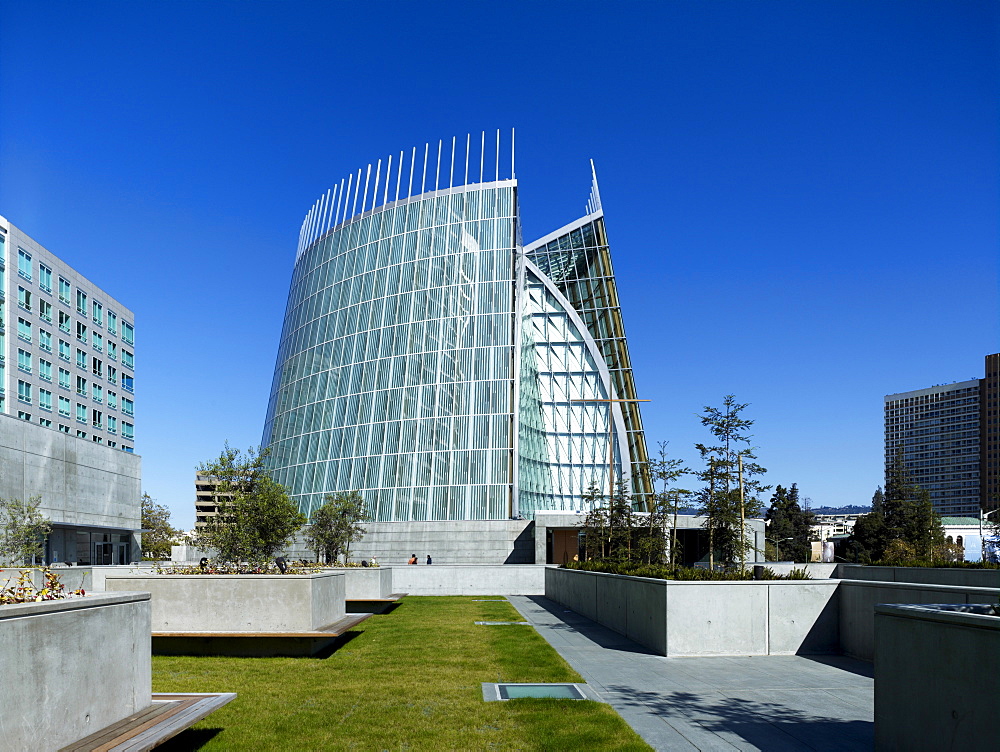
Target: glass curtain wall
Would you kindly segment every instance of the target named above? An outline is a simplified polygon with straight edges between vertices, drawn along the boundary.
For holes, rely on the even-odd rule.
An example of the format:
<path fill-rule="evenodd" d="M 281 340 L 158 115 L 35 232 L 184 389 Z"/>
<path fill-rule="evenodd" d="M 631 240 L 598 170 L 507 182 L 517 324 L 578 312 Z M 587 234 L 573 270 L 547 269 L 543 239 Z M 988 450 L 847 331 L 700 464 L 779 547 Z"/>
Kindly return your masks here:
<path fill-rule="evenodd" d="M 621 413 L 617 406 L 592 401 L 611 397 L 608 372 L 601 362 L 601 355 L 581 320 L 531 263 L 527 261 L 524 276 L 520 397 L 518 508 L 521 514 L 530 518 L 538 510 L 578 510 L 584 508 L 582 498 L 592 485 L 605 495 L 609 486 L 609 471 L 620 476 L 621 452 L 608 453 L 609 415 L 615 420 L 617 437 L 624 435 Z"/>
<path fill-rule="evenodd" d="M 307 515 L 322 503 L 326 494 L 360 490 L 374 521 L 505 519 L 511 515 L 513 435 L 513 276 L 516 235 L 516 187 L 512 180 L 434 192 L 391 203 L 335 227 L 305 250 L 294 269 L 263 440 L 272 452 L 269 463 L 274 479 L 286 487 Z"/>
<path fill-rule="evenodd" d="M 580 315 L 601 351 L 610 372 L 616 396 L 622 399 L 636 399 L 636 392 L 604 223 L 603 215 L 590 215 L 560 230 L 554 239 L 525 246 L 526 255 L 552 281 Z M 630 483 L 641 507 L 650 491 L 647 452 L 638 404 L 625 402 L 622 406 L 628 441 L 628 452 L 631 459 Z"/>

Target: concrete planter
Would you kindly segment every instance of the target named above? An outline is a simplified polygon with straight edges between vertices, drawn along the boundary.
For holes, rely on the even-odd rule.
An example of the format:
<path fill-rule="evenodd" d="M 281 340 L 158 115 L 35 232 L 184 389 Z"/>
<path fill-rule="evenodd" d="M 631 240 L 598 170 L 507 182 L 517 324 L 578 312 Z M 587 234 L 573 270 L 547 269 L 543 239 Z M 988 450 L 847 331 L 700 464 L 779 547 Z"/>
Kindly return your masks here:
<path fill-rule="evenodd" d="M 839 627 L 842 652 L 852 657 L 868 661 L 875 661 L 877 653 L 875 638 L 875 615 L 878 604 L 985 604 L 996 603 L 1000 596 L 998 589 L 909 583 L 903 582 L 855 580 L 844 579 L 840 581 L 840 606 Z"/>
<path fill-rule="evenodd" d="M 875 740 L 877 750 L 909 750 L 995 749 L 997 744 L 997 703 L 1000 696 L 1000 616 L 996 607 L 988 605 L 929 604 L 925 605 L 879 605 L 875 607 Z"/>
<path fill-rule="evenodd" d="M 385 598 L 393 593 L 392 587 L 393 583 L 392 567 L 331 567 L 329 571 L 343 573 L 345 577 L 345 597 L 349 600 L 368 600 Z"/>
<path fill-rule="evenodd" d="M 244 632 L 251 633 L 316 631 L 345 617 L 345 575 L 338 570 L 306 575 L 172 575 L 108 573 L 105 579 L 106 591 L 146 591 L 152 594 L 152 632 Z"/>
<path fill-rule="evenodd" d="M 122 592 L 111 594 L 96 594 L 81 598 L 0 606 L 0 676 L 5 677 L 0 694 L 0 726 L 3 736 L 0 746 L 6 749 L 57 750 L 150 706 L 151 667 L 150 658 L 151 641 L 150 596 L 146 593 Z"/>
<path fill-rule="evenodd" d="M 824 654 L 838 652 L 838 622 L 837 581 L 670 581 L 555 568 L 547 568 L 545 584 L 545 596 L 663 655 L 674 656 Z"/>

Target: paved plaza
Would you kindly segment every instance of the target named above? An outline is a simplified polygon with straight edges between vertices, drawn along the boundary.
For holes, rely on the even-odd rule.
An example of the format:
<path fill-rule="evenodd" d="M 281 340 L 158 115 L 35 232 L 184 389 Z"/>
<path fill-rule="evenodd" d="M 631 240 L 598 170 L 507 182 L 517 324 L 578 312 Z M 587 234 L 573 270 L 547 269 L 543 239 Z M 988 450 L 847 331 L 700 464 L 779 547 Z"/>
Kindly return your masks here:
<path fill-rule="evenodd" d="M 873 664 L 838 656 L 798 656 L 669 658 L 651 653 L 648 649 L 541 596 L 509 596 L 514 607 L 654 749 L 675 751 L 698 750 L 867 750 L 873 747 Z"/>

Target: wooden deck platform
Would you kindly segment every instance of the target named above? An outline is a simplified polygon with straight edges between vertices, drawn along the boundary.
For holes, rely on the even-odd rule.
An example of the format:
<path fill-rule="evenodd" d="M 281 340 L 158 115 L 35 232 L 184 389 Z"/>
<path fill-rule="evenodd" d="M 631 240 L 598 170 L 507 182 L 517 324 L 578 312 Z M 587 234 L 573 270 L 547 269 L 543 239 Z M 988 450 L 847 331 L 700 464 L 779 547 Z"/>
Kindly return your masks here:
<path fill-rule="evenodd" d="M 163 743 L 237 697 L 235 693 L 200 693 L 180 694 L 169 693 L 165 694 L 152 694 L 152 704 L 145 709 L 61 749 L 60 752 L 145 752 Z"/>

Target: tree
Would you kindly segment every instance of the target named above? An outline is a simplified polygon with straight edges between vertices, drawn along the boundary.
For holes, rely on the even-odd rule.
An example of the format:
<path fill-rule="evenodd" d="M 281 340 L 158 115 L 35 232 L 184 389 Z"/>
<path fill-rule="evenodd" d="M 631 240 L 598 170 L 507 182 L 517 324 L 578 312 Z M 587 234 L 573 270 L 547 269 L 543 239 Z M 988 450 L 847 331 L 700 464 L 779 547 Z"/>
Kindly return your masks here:
<path fill-rule="evenodd" d="M 364 509 L 364 500 L 360 493 L 355 491 L 325 496 L 325 503 L 313 512 L 305 535 L 307 543 L 316 553 L 318 561 L 321 557 L 326 563 L 336 563 L 343 551 L 346 559 L 349 552 L 350 544 L 364 536 L 365 528 L 361 523 L 370 520 Z"/>
<path fill-rule="evenodd" d="M 170 511 L 166 506 L 158 504 L 147 493 L 143 493 L 141 500 L 141 512 L 142 542 L 143 556 L 148 559 L 159 560 L 170 559 L 173 538 L 181 532 L 170 525 Z"/>
<path fill-rule="evenodd" d="M 707 406 L 699 417 L 703 426 L 708 427 L 715 441 L 715 445 L 695 444 L 707 466 L 696 475 L 706 484 L 698 493 L 699 513 L 707 517 L 704 526 L 709 534 L 710 565 L 714 567 L 714 554 L 718 553 L 724 566 L 729 567 L 744 563 L 746 555 L 752 547 L 746 536 L 746 518 L 761 515 L 764 508 L 757 495 L 770 488 L 755 478 L 767 470 L 752 460 L 757 459 L 750 441 L 752 436 L 748 432 L 754 421 L 741 417 L 741 412 L 749 405 L 737 403 L 734 395 L 726 395 L 721 409 Z"/>
<path fill-rule="evenodd" d="M 899 453 L 887 468 L 885 491 L 877 490 L 872 501 L 872 512 L 862 516 L 856 521 L 849 546 L 849 552 L 854 560 L 866 563 L 890 558 L 898 563 L 903 555 L 912 554 L 911 558 L 930 561 L 952 556 L 945 544 L 945 535 L 940 518 L 934 509 L 929 492 L 913 483 L 902 457 Z"/>
<path fill-rule="evenodd" d="M 677 536 L 677 520 L 682 501 L 690 496 L 691 490 L 678 488 L 674 485 L 678 479 L 692 472 L 680 459 L 668 458 L 666 450 L 667 442 L 659 442 L 658 458 L 649 462 L 653 492 L 651 510 L 648 521 L 649 533 L 648 539 L 650 549 L 655 539 L 653 533 L 654 529 L 662 530 L 671 529 L 669 549 L 669 564 L 673 568 L 680 552 Z M 658 563 L 662 557 L 662 545 L 659 549 L 659 559 L 653 550 L 648 551 L 647 563 Z"/>
<path fill-rule="evenodd" d="M 815 516 L 800 505 L 797 484 L 793 484 L 787 489 L 779 485 L 775 487 L 765 518 L 767 522 L 768 537 L 772 540 L 775 558 L 780 554 L 784 558 L 799 562 L 808 562 L 811 557 L 811 527 Z M 773 545 L 773 541 L 778 541 L 777 546 Z"/>
<path fill-rule="evenodd" d="M 0 528 L 0 557 L 16 565 L 26 563 L 33 564 L 37 558 L 44 556 L 44 541 L 51 531 L 52 525 L 39 511 L 42 496 L 34 496 L 25 501 L 15 498 L 5 499 L 0 496 L 0 515 L 3 519 L 3 524 Z"/>
<path fill-rule="evenodd" d="M 307 521 L 305 515 L 301 514 L 282 486 L 273 481 L 264 469 L 264 462 L 270 451 L 250 448 L 245 454 L 226 445 L 218 458 L 199 466 L 198 471 L 218 480 L 214 498 L 219 512 L 208 520 L 196 540 L 200 547 L 217 549 L 220 561 L 238 565 L 244 561 L 252 565 L 264 563 L 272 558 L 292 540 L 294 535 Z"/>

